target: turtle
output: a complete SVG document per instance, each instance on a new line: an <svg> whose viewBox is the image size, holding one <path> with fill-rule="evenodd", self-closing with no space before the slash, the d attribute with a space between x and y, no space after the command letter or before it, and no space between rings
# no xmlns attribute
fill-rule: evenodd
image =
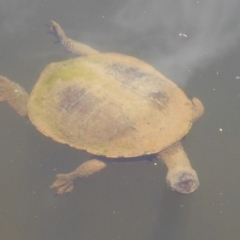
<svg viewBox="0 0 240 240"><path fill-rule="evenodd" d="M89 176L103 169L112 162L136 162L143 160L149 161L153 160L163 162L167 168L166 182L168 187L177 192L185 194L195 191L199 185L197 173L192 167L182 145L181 141L189 131L193 123L203 115L204 107L199 98L188 98L183 90L148 63L134 57L112 52L102 53L84 44L67 37L60 25L54 21L50 21L50 30L62 47L77 56L64 61L51 63L44 69L30 94L25 91L23 87L4 76L0 76L0 101L6 101L19 115L28 117L33 125L43 134L58 142L89 153L93 155L91 159L83 163L72 172L65 174L58 174L55 182L49 187L55 189L58 194L70 193L74 188L75 181Z"/></svg>

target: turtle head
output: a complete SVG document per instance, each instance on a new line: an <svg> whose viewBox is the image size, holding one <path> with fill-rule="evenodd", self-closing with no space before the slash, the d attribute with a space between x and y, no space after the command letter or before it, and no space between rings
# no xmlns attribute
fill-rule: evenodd
<svg viewBox="0 0 240 240"><path fill-rule="evenodd" d="M185 169L181 168L181 169L176 168L176 169L169 171L166 178L167 185L173 190L179 193L186 194L190 193L194 191L198 188L199 184L198 178L196 172L192 169Z"/></svg>

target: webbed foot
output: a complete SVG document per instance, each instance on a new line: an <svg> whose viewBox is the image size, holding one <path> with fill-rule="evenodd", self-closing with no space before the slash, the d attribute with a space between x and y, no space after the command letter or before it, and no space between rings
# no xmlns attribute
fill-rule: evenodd
<svg viewBox="0 0 240 240"><path fill-rule="evenodd" d="M55 42L60 43L61 43L61 40L65 38L66 38L66 36L64 32L60 26L59 24L54 21L52 21L51 19L50 24L47 24L45 25L50 27L50 29L49 33L50 33L56 37L57 41Z"/></svg>
<svg viewBox="0 0 240 240"><path fill-rule="evenodd" d="M60 25L56 22L51 20L49 25L50 29L50 33L54 35L55 36L57 40L56 42L60 43L63 47L65 49L70 52L79 56L85 56L98 53L96 50L86 45L76 41L72 39L67 37L64 32Z"/></svg>
<svg viewBox="0 0 240 240"><path fill-rule="evenodd" d="M57 176L57 180L49 187L52 188L56 188L57 190L57 194L59 194L70 193L74 188L74 180L73 182L72 178L70 174L58 174Z"/></svg>
<svg viewBox="0 0 240 240"><path fill-rule="evenodd" d="M49 187L57 189L57 194L59 194L70 193L74 188L74 184L77 179L81 179L82 178L87 177L92 174L101 170L106 167L106 163L103 162L103 161L96 159L92 159L87 161L82 164L76 169L72 172L68 174L58 174L57 176L57 180Z"/></svg>

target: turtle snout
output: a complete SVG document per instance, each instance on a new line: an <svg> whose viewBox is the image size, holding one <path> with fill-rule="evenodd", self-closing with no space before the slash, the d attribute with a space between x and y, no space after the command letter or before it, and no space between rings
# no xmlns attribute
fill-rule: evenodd
<svg viewBox="0 0 240 240"><path fill-rule="evenodd" d="M198 188L199 184L198 178L196 173L193 169L185 170L184 169L180 170L175 169L174 171L170 171L167 175L166 180L169 187L173 190L183 194L187 194L192 192L196 190Z"/></svg>

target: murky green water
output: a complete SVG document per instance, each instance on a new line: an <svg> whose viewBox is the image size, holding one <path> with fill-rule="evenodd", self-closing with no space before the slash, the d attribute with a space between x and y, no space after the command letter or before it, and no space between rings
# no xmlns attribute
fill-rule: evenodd
<svg viewBox="0 0 240 240"><path fill-rule="evenodd" d="M201 185L195 193L183 196L172 192L166 188L165 181L166 168L160 164L147 163L110 165L107 169L84 180L77 185L74 192L70 195L54 197L54 192L48 188L57 174L71 171L90 156L69 147L58 144L40 134L26 118L21 118L4 103L0 104L0 147L1 151L0 184L1 201L0 210L0 239L9 240L29 239L40 240L56 239L61 240L110 240L115 239L148 240L163 239L170 240L201 239L238 240L240 233L240 210L239 205L240 193L239 189L240 183L240 41L240 16L237 12L240 6L237 0L221 1L180 1L176 4L168 1L109 1L86 0L82 1L32 0L2 0L0 6L0 74L7 76L23 86L30 92L44 66L51 62L74 57L55 44L52 36L47 34L48 29L45 25L51 19L58 21L71 37L86 43L99 50L125 53L145 60L181 86L189 96L196 96L201 99L205 106L205 114L194 126L183 143L194 167L198 173Z"/></svg>

